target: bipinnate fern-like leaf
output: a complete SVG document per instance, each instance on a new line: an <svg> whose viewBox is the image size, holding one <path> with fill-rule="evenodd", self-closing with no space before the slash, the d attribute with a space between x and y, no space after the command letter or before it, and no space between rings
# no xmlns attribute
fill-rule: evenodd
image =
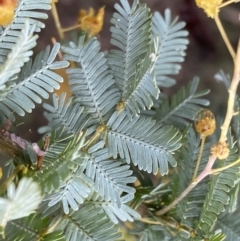
<svg viewBox="0 0 240 241"><path fill-rule="evenodd" d="M112 34L111 43L116 48L107 54L100 52L100 42L95 38L87 40L84 36L80 36L78 43L62 48L66 60L73 61L73 67L67 70L72 97L66 100L64 92L60 97L53 95L53 104L44 104L44 108L48 111L45 115L49 125L41 129L43 133L51 131L48 150L40 150L44 153L42 167L35 172L30 168L26 174L39 183L45 198L38 211L50 219L44 219L39 215L31 215L26 219L14 220L30 214L36 209L41 200L40 190L25 178L20 181L16 190L10 184L7 198L0 198L0 234L5 227L6 241L58 241L116 241L122 239L117 224L128 221L133 222L142 217L133 208L141 203L156 210L160 202L164 203L170 192L169 186L161 190L162 182L155 190L150 180L143 177L140 183L150 183L150 187L143 186L138 189L138 197L134 197L135 192L133 170L140 176L143 170L149 173L165 175L169 170L168 165L176 166L176 155L180 163L173 192L175 197L184 191L191 181L195 163L198 155L200 139L196 137L191 127L184 139L184 146L180 149L182 136L177 128L187 127L188 120L193 120L197 111L203 106L208 105L208 101L201 98L209 92L197 92L198 79L194 79L187 88L183 88L169 100L160 94L158 87L170 87L176 82L169 76L179 73L188 42L186 38L188 32L183 30L185 23L172 19L170 10L165 11L164 17L157 13L151 18L150 9L136 0L130 5L127 0L120 0L121 4L115 4L116 11L111 21L113 25L110 30ZM49 10L52 0L19 0L12 23L4 29L0 29L0 94L0 125L7 119L14 121L14 113L23 116L27 112L31 112L36 103L41 103L42 98L49 98L49 93L59 88L63 78L53 71L68 66L68 61L53 62L60 48L60 44L55 44L51 53L49 47L38 55L33 63L30 57L37 37L31 37L33 33L41 30L45 25L36 19L44 19L47 15L36 10ZM239 167L232 167L211 178L209 189L206 195L206 178L183 200L177 204L176 221L175 226L167 227L176 217L161 217L156 219L161 225L143 224L138 234L139 240L186 240L190 238L196 241L206 237L211 241L222 241L225 235L211 230L219 213L224 210L224 205L228 204L230 198L227 194L236 183L239 177ZM210 146L207 142L204 149L199 172L206 166ZM33 165L39 160L31 144L26 142L27 150ZM232 148L229 158L222 163L226 165L236 159L236 150ZM147 109L155 119L144 117L141 111ZM196 227L201 208L201 215L196 233L191 231ZM154 102L159 100L160 107L153 106ZM133 205L128 206L131 200Z"/></svg>
<svg viewBox="0 0 240 241"><path fill-rule="evenodd" d="M226 235L223 233L221 233L221 230L219 230L217 231L209 237L209 241L221 241L228 240L227 238L226 240Z"/></svg>
<svg viewBox="0 0 240 241"><path fill-rule="evenodd" d="M84 107L86 112L91 116L92 122L94 124L104 124L112 113L114 108L118 102L120 97L119 90L114 86L114 82L113 77L104 57L104 53L100 52L100 45L96 38L92 38L85 44L84 42L85 36L80 37L78 47L74 43L70 43L70 47L62 47L62 49L65 54L65 59L73 61L77 63L79 67L77 68L70 68L66 71L69 76L69 82L71 91L74 97L76 98L75 101L80 103Z"/></svg>
<svg viewBox="0 0 240 241"><path fill-rule="evenodd" d="M233 213L226 211L220 215L219 216L215 226L213 227L216 229L221 229L222 231L226 236L226 241L230 240L239 241L240 239L240 228L239 230L240 222L240 214L237 210Z"/></svg>
<svg viewBox="0 0 240 241"><path fill-rule="evenodd" d="M22 178L19 183L17 187L16 187L14 183L10 183L10 184L7 189L7 198L0 198L0 229L4 228L6 226L7 222L13 220L25 217L29 215L35 211L42 200L42 197L40 189L38 185L29 178Z"/></svg>
<svg viewBox="0 0 240 241"><path fill-rule="evenodd" d="M168 75L175 75L179 73L181 67L180 63L184 61L185 51L189 42L187 38L188 32L185 30L183 30L185 23L183 22L178 22L178 18L172 19L170 10L166 9L164 13L164 18L159 12L155 12L152 18L152 33L153 37L159 37L159 42L158 51L157 53L158 57L155 66L155 72L157 85L163 87L169 87L175 84L175 80Z"/></svg>
<svg viewBox="0 0 240 241"><path fill-rule="evenodd" d="M7 225L5 229L5 236L4 240L0 235L0 241L37 241L41 240L44 241L64 241L66 240L64 236L63 231L55 231L47 233L46 231L49 227L51 220L47 218L42 218L41 215L37 214L32 214L28 216L28 217L16 220L10 221Z"/></svg>
<svg viewBox="0 0 240 241"><path fill-rule="evenodd" d="M72 174L71 178L61 185L62 187L54 194L47 198L51 200L48 204L49 207L53 206L60 202L61 201L64 213L68 215L70 211L69 208L70 206L74 211L78 211L79 209L79 205L84 203L85 199L88 197L91 192L91 186L93 186L93 181L84 174L79 170L76 171L76 172Z"/></svg>
<svg viewBox="0 0 240 241"><path fill-rule="evenodd" d="M185 145L181 147L181 156L178 157L179 161L178 170L175 174L174 180L173 195L176 197L180 195L189 185L191 183L192 179L199 153L200 145L200 138L195 134L193 129L190 127L187 132ZM193 189L182 201L177 204L177 211L178 215L182 217L181 222L183 225L187 225L189 227L194 228L194 223L198 218L201 212L202 207L206 196L209 179L207 177ZM204 169L208 161L211 143L205 143L203 151L201 161L198 172L199 173ZM188 237L190 239L190 232ZM185 233L186 238L187 233Z"/></svg>
<svg viewBox="0 0 240 241"><path fill-rule="evenodd" d="M150 109L153 105L153 99L158 99L160 91L156 83L155 76L153 71L155 62L157 57L156 56L156 49L155 47L149 48L149 50L153 49L153 51L148 51L144 59L137 64L135 76L131 79L131 83L128 86L128 94L122 97L122 101L124 105L124 109L125 109L129 117L136 116L140 114L140 110ZM157 43L155 41L154 45Z"/></svg>
<svg viewBox="0 0 240 241"><path fill-rule="evenodd" d="M31 26L35 26L34 32L40 32L43 27L44 29L45 25L45 24L38 20L36 19L45 19L49 16L45 13L33 10L49 10L51 7L51 0L36 0L32 1L26 0L19 0L18 3L14 16L12 23L2 30L0 34L0 61L2 64L5 60L10 50L9 48L9 44L13 44L15 45L18 40L18 38L21 34L21 30L25 28L24 27L26 20L28 20Z"/></svg>
<svg viewBox="0 0 240 241"><path fill-rule="evenodd" d="M6 61L0 66L0 88L1 90L5 88L5 84L6 82L11 80L12 77L20 72L21 68L24 64L24 63L28 62L33 52L31 49L36 46L36 40L38 37L37 35L33 36L32 37L35 27L30 25L29 21L26 21L25 25L20 34L16 43L9 43L7 47L10 52L8 53Z"/></svg>
<svg viewBox="0 0 240 241"><path fill-rule="evenodd" d="M192 82L190 82L186 88L182 87L176 94L172 96L170 100L167 97L156 111L156 119L162 123L167 124L171 124L175 126L181 127L185 127L189 124L188 120L194 120L197 112L204 106L209 105L209 101L199 97L201 97L209 93L209 90L205 90L203 91L197 92L197 88L199 83L199 78L194 78Z"/></svg>
<svg viewBox="0 0 240 241"><path fill-rule="evenodd" d="M114 203L110 201L105 201L103 197L102 197L96 192L92 192L89 196L87 202L92 204L96 207L101 207L102 209L114 224L120 223L119 222L119 220L124 222L127 221L132 222L141 218L141 215L130 207L129 207L128 203L134 198L134 195L132 194L123 195L120 199L121 206L119 206L117 202Z"/></svg>
<svg viewBox="0 0 240 241"><path fill-rule="evenodd" d="M73 134L68 134L62 130L52 131L51 136L50 146L45 154L43 164L40 171L36 172L33 177L38 183L42 184L41 189L47 193L60 189L60 183L68 178L72 173L72 168L76 167L76 163L72 162L70 156L69 158L64 155L65 151L71 149L71 144L76 144L73 138Z"/></svg>
<svg viewBox="0 0 240 241"><path fill-rule="evenodd" d="M71 177L66 182L62 183L60 189L54 194L49 197L49 206L53 206L61 201L65 213L69 214L69 205L73 210L77 211L79 207L90 194L94 190L98 195L104 199L104 203L111 203L118 206L120 208L122 204L121 195L124 193L134 194L135 188L126 185L135 182L136 178L131 176L132 172L129 165L124 165L122 161L115 161L109 160L110 156L107 148L103 149L104 140L88 149L88 154L78 154L81 162L79 168L72 172ZM75 160L72 162L76 162L76 158Z"/></svg>
<svg viewBox="0 0 240 241"><path fill-rule="evenodd" d="M198 227L203 234L208 234L211 229L215 223L220 213L225 211L225 206L229 204L230 198L228 194L233 187L235 186L237 181L239 177L239 172L240 166L235 166L222 171L217 175L213 176L209 185L209 189L205 200L203 208L202 208ZM237 151L236 147L232 146L230 150L229 156L226 160L222 162L224 166L231 163L236 160L237 160L238 156L236 152Z"/></svg>
<svg viewBox="0 0 240 241"><path fill-rule="evenodd" d="M136 78L137 66L140 62L142 57L143 59L147 52L150 45L151 35L151 29L150 12L148 8L143 4L139 4L139 0L134 0L133 4L134 5L130 6L127 0L120 0L121 4L115 4L115 8L117 12L113 14L113 17L111 21L114 25L109 29L112 33L111 44L119 48L115 50L111 50L108 56L108 62L112 70L117 85L121 91L122 97L124 99L128 99L132 91L129 90L129 87Z"/></svg>
<svg viewBox="0 0 240 241"><path fill-rule="evenodd" d="M60 47L60 43L56 43L49 54L49 47L46 48L46 50L38 55L33 63L30 61L24 66L20 75L16 81L17 85L13 86L7 93L6 96L2 96L0 104L0 113L13 121L15 120L14 114L13 116L12 111L16 112L17 114L21 116L25 115L25 111L30 113L35 106L34 102L41 103L41 98L48 98L49 96L48 92L53 92L54 89L59 89L60 87L59 82L63 82L63 78L51 70L67 67L69 63L67 61L63 61L53 62L58 52Z"/></svg>
<svg viewBox="0 0 240 241"><path fill-rule="evenodd" d="M125 111L120 114L116 111L108 121L107 125L109 129L107 132L107 139L109 152L115 159L118 155L123 159L125 159L127 163L131 162L141 170L145 170L149 173L153 172L155 175L160 168L160 174L164 175L168 173L168 161L172 166L176 166L176 161L173 156L173 153L181 146L180 142L181 136L178 130L170 126L161 127L158 123L150 118L136 117L129 121Z"/></svg>
<svg viewBox="0 0 240 241"><path fill-rule="evenodd" d="M43 105L44 109L48 111L44 113L48 121L48 126L46 127L42 127L39 131L42 133L46 132L50 130L56 130L60 128L60 127L64 127L65 130L70 133L78 133L83 129L86 124L88 120L88 118L86 118L86 114L83 114L84 110L84 107L81 107L79 102L77 102L73 103L73 97L71 97L66 100L66 93L62 93L60 97L58 97L54 92L53 97L53 106L49 104L45 103Z"/></svg>
<svg viewBox="0 0 240 241"><path fill-rule="evenodd" d="M123 0L121 2L122 6L115 3L115 7L118 12L113 15L112 23L115 25L110 30L112 33L111 43L120 49L115 50L111 50L107 57L118 87L121 92L121 100L127 113L130 118L140 113L140 109L152 108L153 103L152 98L158 99L159 90L156 84L153 71L155 62L157 58L156 41L153 45L150 40L151 39L150 34L151 24L149 10L144 4L139 4L139 1L134 1L131 8L127 1ZM133 40L138 36L138 41Z"/></svg>
<svg viewBox="0 0 240 241"><path fill-rule="evenodd" d="M70 210L69 207L76 212L79 208L80 204L84 203L86 198L88 198L93 189L92 187L94 183L92 179L91 179L83 173L85 170L86 165L84 165L87 160L87 156L83 153L81 151L77 151L72 155L73 157L72 161L76 163L77 167L71 171L71 175L65 182L62 178L62 182L60 185L60 189L58 190L55 189L55 192L46 197L45 200L50 200L48 207L56 206L61 202L63 210L65 214L69 214ZM82 143L78 143L78 145L82 146ZM70 148L65 148L68 149Z"/></svg>
<svg viewBox="0 0 240 241"><path fill-rule="evenodd" d="M113 161L109 159L111 156L107 148L102 149L105 143L106 142L102 141L88 149L88 154L85 173L89 177L94 181L94 191L104 198L105 201L115 203L120 207L121 205L120 197L123 193L127 193L131 194L135 193L135 188L126 185L136 182L136 178L132 176L132 170L129 170L130 166L124 164L124 161L118 160Z"/></svg>
<svg viewBox="0 0 240 241"><path fill-rule="evenodd" d="M93 241L112 241L121 240L119 239L122 235L119 233L117 225L116 227L105 214L101 208L97 208L91 204L84 204L78 212L72 212L64 217L63 218L58 228L61 230L65 230L66 241L78 241L82 240Z"/></svg>

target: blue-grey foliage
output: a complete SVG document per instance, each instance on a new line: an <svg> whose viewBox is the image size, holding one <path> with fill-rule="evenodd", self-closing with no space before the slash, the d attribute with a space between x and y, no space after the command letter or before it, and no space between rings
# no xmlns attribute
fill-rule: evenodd
<svg viewBox="0 0 240 241"><path fill-rule="evenodd" d="M99 40L95 37L89 39L87 35L81 33L78 40L62 46L58 42L52 47L47 47L32 59L33 51L38 36L34 34L45 26L41 21L47 17L47 13L40 12L51 9L51 0L19 0L13 20L8 26L0 29L0 143L12 144L12 150L21 150L21 154L13 152L13 160L9 161L10 171L16 176L15 181L19 190L11 183L7 194L0 197L0 235L5 235L5 240L10 241L40 240L47 241L110 241L121 240L123 234L118 228L125 222L137 222L138 228L133 231L139 240L201 240L222 241L226 236L216 229L221 227L229 239L239 239L238 231L227 230L220 221L231 217L226 213L216 222L218 216L230 202L230 211L237 209L237 196L239 176L239 167L232 167L202 182L172 210L166 216L158 217L154 213L164 207L185 190L191 182L199 151L200 139L189 125L198 111L209 103L204 97L209 90L197 91L199 81L197 77L185 87L181 88L175 95L169 97L164 93L160 93L160 88L172 86L175 82L173 76L179 73L188 43L184 22L172 17L171 11L167 9L163 15L156 13L152 14L148 7L136 0L130 5L127 0L122 0L114 5L116 11L111 20L111 49L107 52L102 52ZM16 114L23 117L26 113L31 113L37 103L49 98L49 94L59 88L62 81L68 81L72 97L66 98L66 93L52 95L52 103L43 103L47 125L40 128L40 133L47 134L43 140L36 144L18 137L24 144L12 140L9 131L9 123L15 122ZM229 157L218 165L223 166L235 161L238 157L236 148L231 141L231 149ZM199 173L203 170L208 160L211 145L208 141L204 148ZM22 176L32 177L34 189L29 185L21 186ZM56 70L66 68L67 80L55 72ZM231 226L234 230L238 228L238 215L234 213L234 222ZM223 73L219 78L227 87L229 80ZM63 60L55 61L60 48L63 54ZM238 131L239 116L236 116L234 132ZM36 213L24 218L24 213L28 215L36 209ZM5 183L0 189L0 194L4 193ZM37 209L41 195L43 200Z"/></svg>

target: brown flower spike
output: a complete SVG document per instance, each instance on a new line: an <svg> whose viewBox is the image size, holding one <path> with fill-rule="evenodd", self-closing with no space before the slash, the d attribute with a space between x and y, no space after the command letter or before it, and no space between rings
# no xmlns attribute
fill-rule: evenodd
<svg viewBox="0 0 240 241"><path fill-rule="evenodd" d="M201 138L206 137L213 134L216 128L216 123L215 118L212 112L208 110L204 109L198 112L195 118L195 123L196 131L200 134Z"/></svg>

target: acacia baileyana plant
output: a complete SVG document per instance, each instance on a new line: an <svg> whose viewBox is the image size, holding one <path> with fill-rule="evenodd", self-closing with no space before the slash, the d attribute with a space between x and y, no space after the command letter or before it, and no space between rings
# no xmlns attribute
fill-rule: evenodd
<svg viewBox="0 0 240 241"><path fill-rule="evenodd" d="M13 241L63 241L166 240L188 240L203 241L240 240L239 183L239 98L236 92L240 78L240 44L235 52L230 42L218 16L221 7L236 1L196 1L197 5L205 10L208 16L214 19L233 59L234 67L232 80L222 70L216 75L216 79L224 83L229 95L227 111L221 124L214 119L216 114L207 109L209 102L205 97L209 90L198 90L199 79L196 77L174 95L169 97L159 90L172 87L175 83L173 76L179 73L188 43L188 32L184 30L185 24L172 15L168 8L163 14L157 12L152 13L146 5L135 0L131 6L127 0L122 0L115 4L115 12L111 20L111 49L106 53L100 52L100 43L96 37L103 25L104 7L97 11L91 10L80 10L79 24L65 29L61 28L56 6L57 1L45 0L20 0L15 3L12 17L0 18L0 119L0 152L10 157L7 163L8 172L0 187L0 240ZM61 83L67 81L70 87L71 97L66 97L66 92L52 95L52 104L43 103L48 124L38 130L44 136L38 143L34 143L19 136L11 130L17 115L18 120L35 108L35 103L40 103L59 87ZM60 39L64 39L64 32L75 29L76 33L81 28L78 38L65 45L56 42L52 48L48 46L33 59L33 49L36 45L37 35L45 26L42 22L48 15L41 10L51 10L57 26ZM1 1L0 6L0 16L3 7L12 1ZM65 68L68 78L63 78L61 72Z"/></svg>

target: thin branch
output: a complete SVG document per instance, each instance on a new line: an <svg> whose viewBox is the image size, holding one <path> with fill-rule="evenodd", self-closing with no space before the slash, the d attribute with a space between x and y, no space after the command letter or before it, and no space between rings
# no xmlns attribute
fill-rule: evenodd
<svg viewBox="0 0 240 241"><path fill-rule="evenodd" d="M218 7L220 8L224 7L232 3L236 3L238 1L234 0L230 0L228 1L223 3Z"/></svg>
<svg viewBox="0 0 240 241"><path fill-rule="evenodd" d="M239 159L234 162L228 165L224 166L220 168L214 169L211 170L210 174L217 174L222 171L234 166L240 163L240 159Z"/></svg>
<svg viewBox="0 0 240 241"><path fill-rule="evenodd" d="M195 180L196 181L191 182L189 186L182 192L180 196L179 196L171 203L167 206L160 210L155 213L156 215L160 216L166 213L167 212L178 203L185 197L186 197L191 190L202 180L211 173L211 169L216 159L216 156L212 155L213 156L210 156L209 160L205 168L199 175Z"/></svg>
<svg viewBox="0 0 240 241"><path fill-rule="evenodd" d="M167 212L178 203L186 196L187 196L187 194L199 183L197 182L192 182L181 194L181 195L177 197L174 201L164 208L160 210L155 213L158 216L160 216L166 213Z"/></svg>
<svg viewBox="0 0 240 241"><path fill-rule="evenodd" d="M52 1L51 6L51 10L54 20L58 33L60 37L60 39L64 39L64 33L63 33L61 25L58 14L55 3L56 2Z"/></svg>
<svg viewBox="0 0 240 241"><path fill-rule="evenodd" d="M201 159L204 145L206 139L205 135L204 137L202 137L200 149L198 158L195 169L192 179L192 182L194 182L197 175Z"/></svg>
<svg viewBox="0 0 240 241"><path fill-rule="evenodd" d="M215 18L214 17L217 26L224 41L233 59L235 59L236 54L235 53L226 33L223 27L218 15L216 15Z"/></svg>
<svg viewBox="0 0 240 241"><path fill-rule="evenodd" d="M237 54L235 59L234 60L234 71L232 79L231 84L228 90L229 94L228 102L227 111L223 125L221 127L221 135L219 141L220 142L225 142L227 139L227 132L229 128L233 115L235 114L234 109L234 105L236 93L240 78L240 41L239 41L237 49Z"/></svg>
<svg viewBox="0 0 240 241"><path fill-rule="evenodd" d="M62 32L65 32L73 30L81 27L81 25L79 24L75 25L70 27L64 28L63 27Z"/></svg>

